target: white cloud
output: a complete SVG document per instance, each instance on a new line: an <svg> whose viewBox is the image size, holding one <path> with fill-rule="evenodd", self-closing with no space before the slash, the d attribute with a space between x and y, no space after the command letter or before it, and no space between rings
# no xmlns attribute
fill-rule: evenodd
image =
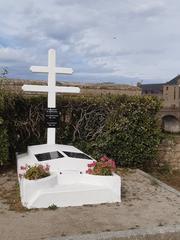
<svg viewBox="0 0 180 240"><path fill-rule="evenodd" d="M26 62L28 63L36 59L25 50L27 49L22 49L6 47L7 48L0 48L0 62L4 62L3 61L7 63L8 62L24 62L22 63Z"/></svg>
<svg viewBox="0 0 180 240"><path fill-rule="evenodd" d="M172 0L171 3L167 0L110 0L85 1L81 0L25 0L6 0L1 3L0 14L1 33L0 40L0 59L1 65L9 64L9 72L17 76L23 76L32 77L25 68L30 64L47 64L47 50L52 47L57 49L58 65L72 66L77 73L73 76L78 79L79 75L86 80L100 79L101 80L109 78L109 81L126 79L138 79L164 81L168 80L179 72L180 63L179 59L180 43L180 31L178 25L180 18L179 14L180 2L177 0Z"/></svg>

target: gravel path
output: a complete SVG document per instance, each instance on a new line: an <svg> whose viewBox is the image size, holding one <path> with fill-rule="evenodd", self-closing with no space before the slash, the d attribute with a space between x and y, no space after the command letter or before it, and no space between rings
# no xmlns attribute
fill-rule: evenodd
<svg viewBox="0 0 180 240"><path fill-rule="evenodd" d="M175 194L168 191L161 187L155 182L143 176L137 171L130 171L122 175L122 203L106 204L87 206L77 207L59 208L55 210L44 209L18 212L9 210L9 206L4 198L6 196L6 192L15 192L16 173L12 171L0 177L0 239L7 240L34 240L45 239L51 237L58 237L62 236L93 233L126 230L150 227L164 226L169 225L176 225L180 224L180 198Z"/></svg>

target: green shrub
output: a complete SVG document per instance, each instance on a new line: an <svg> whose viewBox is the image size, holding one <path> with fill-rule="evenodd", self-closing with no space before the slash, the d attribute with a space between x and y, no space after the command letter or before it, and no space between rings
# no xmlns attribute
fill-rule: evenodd
<svg viewBox="0 0 180 240"><path fill-rule="evenodd" d="M108 156L116 160L116 165L124 167L131 167L150 168L153 164L153 160L156 159L156 155L161 138L161 130L155 117L157 112L159 109L159 103L153 98L148 97L146 98L141 98L131 98L125 100L125 104L121 103L116 103L120 106L108 117L103 133L97 138L97 144L96 148L99 148L100 152L102 152Z"/></svg>
<svg viewBox="0 0 180 240"><path fill-rule="evenodd" d="M57 96L57 107L60 113L60 128L57 129L56 140L57 143L72 144L96 158L106 155L116 161L117 166L128 167L141 167L151 166L156 156L158 145L161 139L161 131L157 120L156 115L160 108L160 103L158 99L154 97L150 97L119 95L105 95L96 97L82 96ZM15 159L15 152L26 152L26 146L30 145L46 143L45 111L47 106L47 97L43 95L37 96L28 96L20 95L11 95L5 96L3 117L6 127L9 140L9 145L11 160Z"/></svg>
<svg viewBox="0 0 180 240"><path fill-rule="evenodd" d="M9 152L8 145L9 147L8 139L7 130L2 126L0 126L0 166L4 165L8 163L8 158Z"/></svg>
<svg viewBox="0 0 180 240"><path fill-rule="evenodd" d="M0 166L4 165L8 163L8 159L9 149L8 150L9 144L7 131L3 117L4 105L4 97L1 93L0 95Z"/></svg>
<svg viewBox="0 0 180 240"><path fill-rule="evenodd" d="M48 208L50 210L56 210L58 208L55 204L51 204Z"/></svg>

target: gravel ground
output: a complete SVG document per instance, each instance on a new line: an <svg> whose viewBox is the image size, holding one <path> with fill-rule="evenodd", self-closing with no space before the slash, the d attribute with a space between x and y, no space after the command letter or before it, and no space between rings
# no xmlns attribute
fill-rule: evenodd
<svg viewBox="0 0 180 240"><path fill-rule="evenodd" d="M7 240L34 240L45 239L53 237L103 232L117 231L142 228L172 225L176 225L180 224L180 198L175 194L168 191L161 187L155 182L143 176L137 171L127 171L122 174L122 203L94 205L89 205L78 207L59 208L55 210L46 209L34 210L26 210L20 207L17 198L16 174L14 171L10 171L1 175L0 180L0 239Z"/></svg>

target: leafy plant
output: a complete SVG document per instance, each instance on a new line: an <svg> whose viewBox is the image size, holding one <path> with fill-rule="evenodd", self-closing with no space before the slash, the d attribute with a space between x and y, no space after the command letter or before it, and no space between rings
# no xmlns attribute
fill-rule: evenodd
<svg viewBox="0 0 180 240"><path fill-rule="evenodd" d="M121 167L126 167L135 168L139 167L144 169L151 168L157 155L158 147L160 143L162 134L160 127L156 118L156 114L160 107L159 103L155 99L150 97L144 98L137 97L135 98L125 98L124 103L116 101L119 107L112 112L108 117L105 125L104 130L101 135L99 135L93 148L98 150L101 154L104 153L108 156L116 160L116 164Z"/></svg>
<svg viewBox="0 0 180 240"><path fill-rule="evenodd" d="M8 150L9 145L7 131L7 129L2 127L1 125L0 127L0 166L2 166L8 163L8 159L9 149Z"/></svg>
<svg viewBox="0 0 180 240"><path fill-rule="evenodd" d="M89 174L98 175L109 176L113 174L113 171L114 173L116 169L115 162L114 160L110 159L106 156L104 156L100 158L98 162L94 161L93 163L88 164L88 170L85 172Z"/></svg>
<svg viewBox="0 0 180 240"><path fill-rule="evenodd" d="M46 166L40 165L35 165L33 166L28 165L24 166L21 166L21 170L24 171L26 171L18 176L21 178L23 177L30 180L35 180L47 177L48 176L50 176L49 167L49 165L44 165Z"/></svg>
<svg viewBox="0 0 180 240"><path fill-rule="evenodd" d="M51 205L47 208L51 210L56 210L58 207L54 204Z"/></svg>
<svg viewBox="0 0 180 240"><path fill-rule="evenodd" d="M111 158L116 160L116 165L122 167L139 168L151 168L156 158L159 144L162 138L161 128L156 116L161 106L160 101L154 97L118 95L105 95L93 97L87 96L80 96L76 97L66 96L57 96L57 108L60 113L60 129L57 129L56 140L57 143L69 144L70 143L91 155L95 158L98 158L104 154ZM15 152L25 152L28 145L41 144L46 142L46 134L45 115L47 98L43 95L39 96L29 96L18 94L8 94L3 101L4 106L0 116L4 123L3 127L7 132L9 148L9 159L15 162Z"/></svg>
<svg viewBox="0 0 180 240"><path fill-rule="evenodd" d="M8 163L9 153L9 146L8 131L5 122L3 118L4 106L4 95L1 90L0 93L0 166L2 166ZM0 79L0 89L1 87L1 77Z"/></svg>

